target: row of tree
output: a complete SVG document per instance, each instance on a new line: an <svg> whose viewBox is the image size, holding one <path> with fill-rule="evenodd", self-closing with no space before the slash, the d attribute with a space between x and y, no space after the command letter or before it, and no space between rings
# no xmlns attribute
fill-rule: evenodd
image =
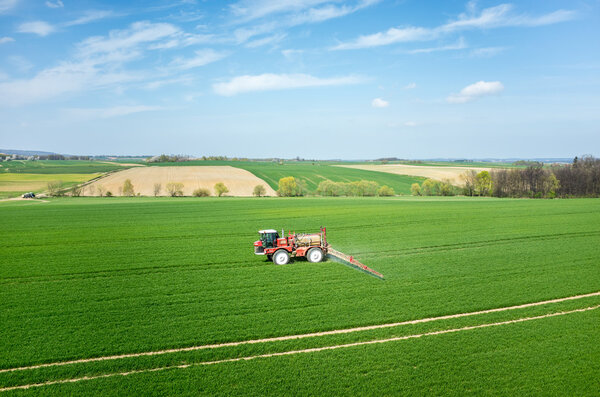
<svg viewBox="0 0 600 397"><path fill-rule="evenodd" d="M323 180L318 185L316 193L322 196L356 196L360 197L377 196L395 196L394 190L387 186L380 186L377 182L364 180L351 182L335 182L328 180ZM280 179L277 192L278 195L284 197L292 197L303 196L308 193L305 181L289 176Z"/></svg>
<svg viewBox="0 0 600 397"><path fill-rule="evenodd" d="M411 186L411 194L414 196L453 196L458 194L457 188L447 179L440 181L435 180L431 179L427 179L420 185L417 183L413 183Z"/></svg>
<svg viewBox="0 0 600 397"><path fill-rule="evenodd" d="M477 173L471 169L462 175L464 184L463 194L469 196L520 197L538 198L571 197L600 197L600 160L590 156L586 156L580 159L576 157L571 164L557 164L547 167L542 163L531 163L525 168L497 169L490 172L484 171Z"/></svg>

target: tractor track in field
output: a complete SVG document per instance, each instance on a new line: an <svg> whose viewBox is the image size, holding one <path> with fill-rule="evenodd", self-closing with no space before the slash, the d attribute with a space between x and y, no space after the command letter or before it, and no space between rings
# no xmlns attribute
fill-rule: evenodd
<svg viewBox="0 0 600 397"><path fill-rule="evenodd" d="M320 352L352 347L387 343L420 338L424 337L441 335L486 328L520 323L571 314L585 312L598 309L600 305L596 305L567 311L556 312L532 317L525 317L499 322L481 324L422 333L389 338L364 341L297 350L293 350L249 356L231 358L218 360L189 363L179 365L159 367L121 372L109 373L65 379L51 380L46 382L4 387L0 388L0 392L16 390L23 390L33 388L53 385L74 383L87 380L91 380L130 375L163 371L170 370L237 362L259 359ZM599 292L587 295L599 295Z"/></svg>
<svg viewBox="0 0 600 397"><path fill-rule="evenodd" d="M382 324L378 324L358 327L324 331L267 338L201 345L145 352L129 353L107 356L96 357L63 361L26 366L0 369L0 373L6 373L77 364L149 356L154 356L167 354L219 348L226 347L233 347L243 345L265 343L299 339L322 336L343 334L409 325L474 316L477 315L501 312L558 303L592 297L600 296L600 290L596 292L522 304L518 305L454 314Z"/></svg>
<svg viewBox="0 0 600 397"><path fill-rule="evenodd" d="M479 248L496 245L508 244L523 241L529 242L534 241L541 241L565 238L575 238L600 236L600 231L592 231L588 232L560 233L529 236L525 236L510 238L505 238L493 240L485 240L470 242L452 244L434 245L430 246L401 249L397 249L370 251L365 251L355 252L353 256L362 255L368 255L372 254L376 255L382 253L397 253L400 255L412 255L430 252L440 252L475 248Z"/></svg>

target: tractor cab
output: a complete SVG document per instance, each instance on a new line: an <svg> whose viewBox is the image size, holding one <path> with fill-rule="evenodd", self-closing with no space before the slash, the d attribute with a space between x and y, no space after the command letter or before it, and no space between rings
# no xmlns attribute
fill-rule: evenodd
<svg viewBox="0 0 600 397"><path fill-rule="evenodd" d="M267 248L272 248L277 246L277 242L279 235L277 231L273 229L269 229L265 230L259 230L260 239L254 243L255 250L255 254L260 255L264 255L264 250Z"/></svg>

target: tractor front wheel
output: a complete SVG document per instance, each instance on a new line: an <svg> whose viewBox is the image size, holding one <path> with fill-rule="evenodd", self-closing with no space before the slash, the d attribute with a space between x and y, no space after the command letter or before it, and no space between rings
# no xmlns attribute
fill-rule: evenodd
<svg viewBox="0 0 600 397"><path fill-rule="evenodd" d="M311 248L308 252L307 254L307 258L309 262L321 262L323 259L323 253L321 249L317 248Z"/></svg>
<svg viewBox="0 0 600 397"><path fill-rule="evenodd" d="M273 260L274 264L279 265L284 265L288 263L290 258L289 254L287 251L283 250L278 250L273 256Z"/></svg>

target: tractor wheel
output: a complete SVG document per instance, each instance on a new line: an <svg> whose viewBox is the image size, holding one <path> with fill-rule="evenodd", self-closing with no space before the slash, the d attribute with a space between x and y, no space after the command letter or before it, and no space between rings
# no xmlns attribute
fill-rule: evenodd
<svg viewBox="0 0 600 397"><path fill-rule="evenodd" d="M321 262L323 259L323 253L321 249L317 248L311 248L308 252L307 254L307 258L309 262Z"/></svg>
<svg viewBox="0 0 600 397"><path fill-rule="evenodd" d="M273 262L277 265L284 265L288 263L290 258L289 253L286 251L282 249L283 250L278 250L273 256Z"/></svg>

